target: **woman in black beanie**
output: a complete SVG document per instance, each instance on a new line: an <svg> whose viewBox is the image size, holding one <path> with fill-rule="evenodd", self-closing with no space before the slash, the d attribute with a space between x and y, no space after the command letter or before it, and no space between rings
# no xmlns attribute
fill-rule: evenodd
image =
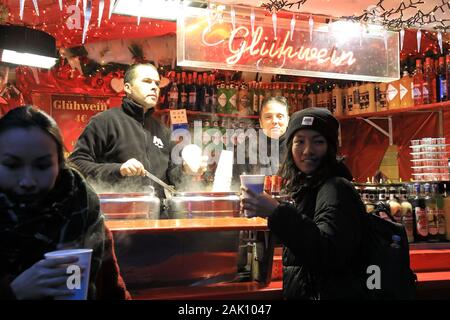
<svg viewBox="0 0 450 320"><path fill-rule="evenodd" d="M292 196L295 204L279 203L268 195L263 193L258 195L247 189L242 188L249 196L242 199L241 205L243 209L253 212L252 216L268 217L268 225L270 229L283 244L283 294L286 299L365 299L367 290L360 259L359 260L362 238L364 207L358 194L351 183L352 177L350 172L337 155L338 133L339 123L326 108L309 108L293 113L286 132L287 154L279 173L286 180L285 191Z"/></svg>

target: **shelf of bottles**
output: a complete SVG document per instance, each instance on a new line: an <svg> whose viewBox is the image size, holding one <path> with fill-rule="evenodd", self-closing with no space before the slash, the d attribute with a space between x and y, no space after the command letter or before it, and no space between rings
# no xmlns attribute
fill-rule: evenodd
<svg viewBox="0 0 450 320"><path fill-rule="evenodd" d="M390 213L395 221L404 225L410 243L417 242L443 242L450 241L450 185L448 181L446 182L423 182L392 184L375 184L371 183L361 184L356 183L355 186L359 193L368 213L372 212L381 201L389 207ZM386 219L390 219L388 215L381 212L380 216Z"/></svg>
<svg viewBox="0 0 450 320"><path fill-rule="evenodd" d="M276 81L280 77L273 77L271 82L231 80L227 78L216 79L216 74L191 72L184 71L180 72L170 71L167 75L171 81L162 94L160 104L162 111L173 109L186 109L188 114L192 118L205 117L212 114L220 118L224 117L248 119L257 121L263 99L272 96L284 96L289 104L289 114L308 107L320 107L327 108L334 113L336 117L343 120L356 117L385 116L406 111L444 109L450 106L450 54L435 59L428 57L421 59L415 59L415 68L409 67L410 72L405 68L402 76L399 80L388 83L369 83L325 80L312 83L299 83L297 77L289 77L289 81Z"/></svg>

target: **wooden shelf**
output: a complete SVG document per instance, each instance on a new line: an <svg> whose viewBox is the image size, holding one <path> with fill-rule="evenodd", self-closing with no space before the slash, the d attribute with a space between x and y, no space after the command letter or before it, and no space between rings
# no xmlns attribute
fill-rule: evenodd
<svg viewBox="0 0 450 320"><path fill-rule="evenodd" d="M380 117L384 117L398 114L416 111L439 111L443 110L447 108L450 110L450 101L446 101L444 102L437 103L422 105L414 106L403 108L399 108L383 111L374 112L370 113L364 113L353 115L340 116L336 117L339 120L344 120L360 118Z"/></svg>

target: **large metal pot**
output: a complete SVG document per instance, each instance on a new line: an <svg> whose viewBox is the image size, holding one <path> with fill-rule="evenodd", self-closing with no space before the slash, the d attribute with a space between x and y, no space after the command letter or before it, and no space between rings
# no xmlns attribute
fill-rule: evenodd
<svg viewBox="0 0 450 320"><path fill-rule="evenodd" d="M147 192L135 192L131 193L103 193L99 194L100 202L100 208L107 219L145 218L150 219L159 219L160 209L160 199L156 197L151 193Z"/></svg>
<svg viewBox="0 0 450 320"><path fill-rule="evenodd" d="M167 199L168 215L172 218L195 218L218 217L239 217L240 205L239 192L177 192Z"/></svg>

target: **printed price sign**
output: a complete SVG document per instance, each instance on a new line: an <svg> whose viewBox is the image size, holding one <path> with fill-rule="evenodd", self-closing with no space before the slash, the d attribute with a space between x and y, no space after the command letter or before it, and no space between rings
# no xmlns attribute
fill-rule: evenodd
<svg viewBox="0 0 450 320"><path fill-rule="evenodd" d="M186 109L181 109L177 110L170 110L170 117L171 123L172 125L179 124L184 124L188 123L186 111Z"/></svg>

